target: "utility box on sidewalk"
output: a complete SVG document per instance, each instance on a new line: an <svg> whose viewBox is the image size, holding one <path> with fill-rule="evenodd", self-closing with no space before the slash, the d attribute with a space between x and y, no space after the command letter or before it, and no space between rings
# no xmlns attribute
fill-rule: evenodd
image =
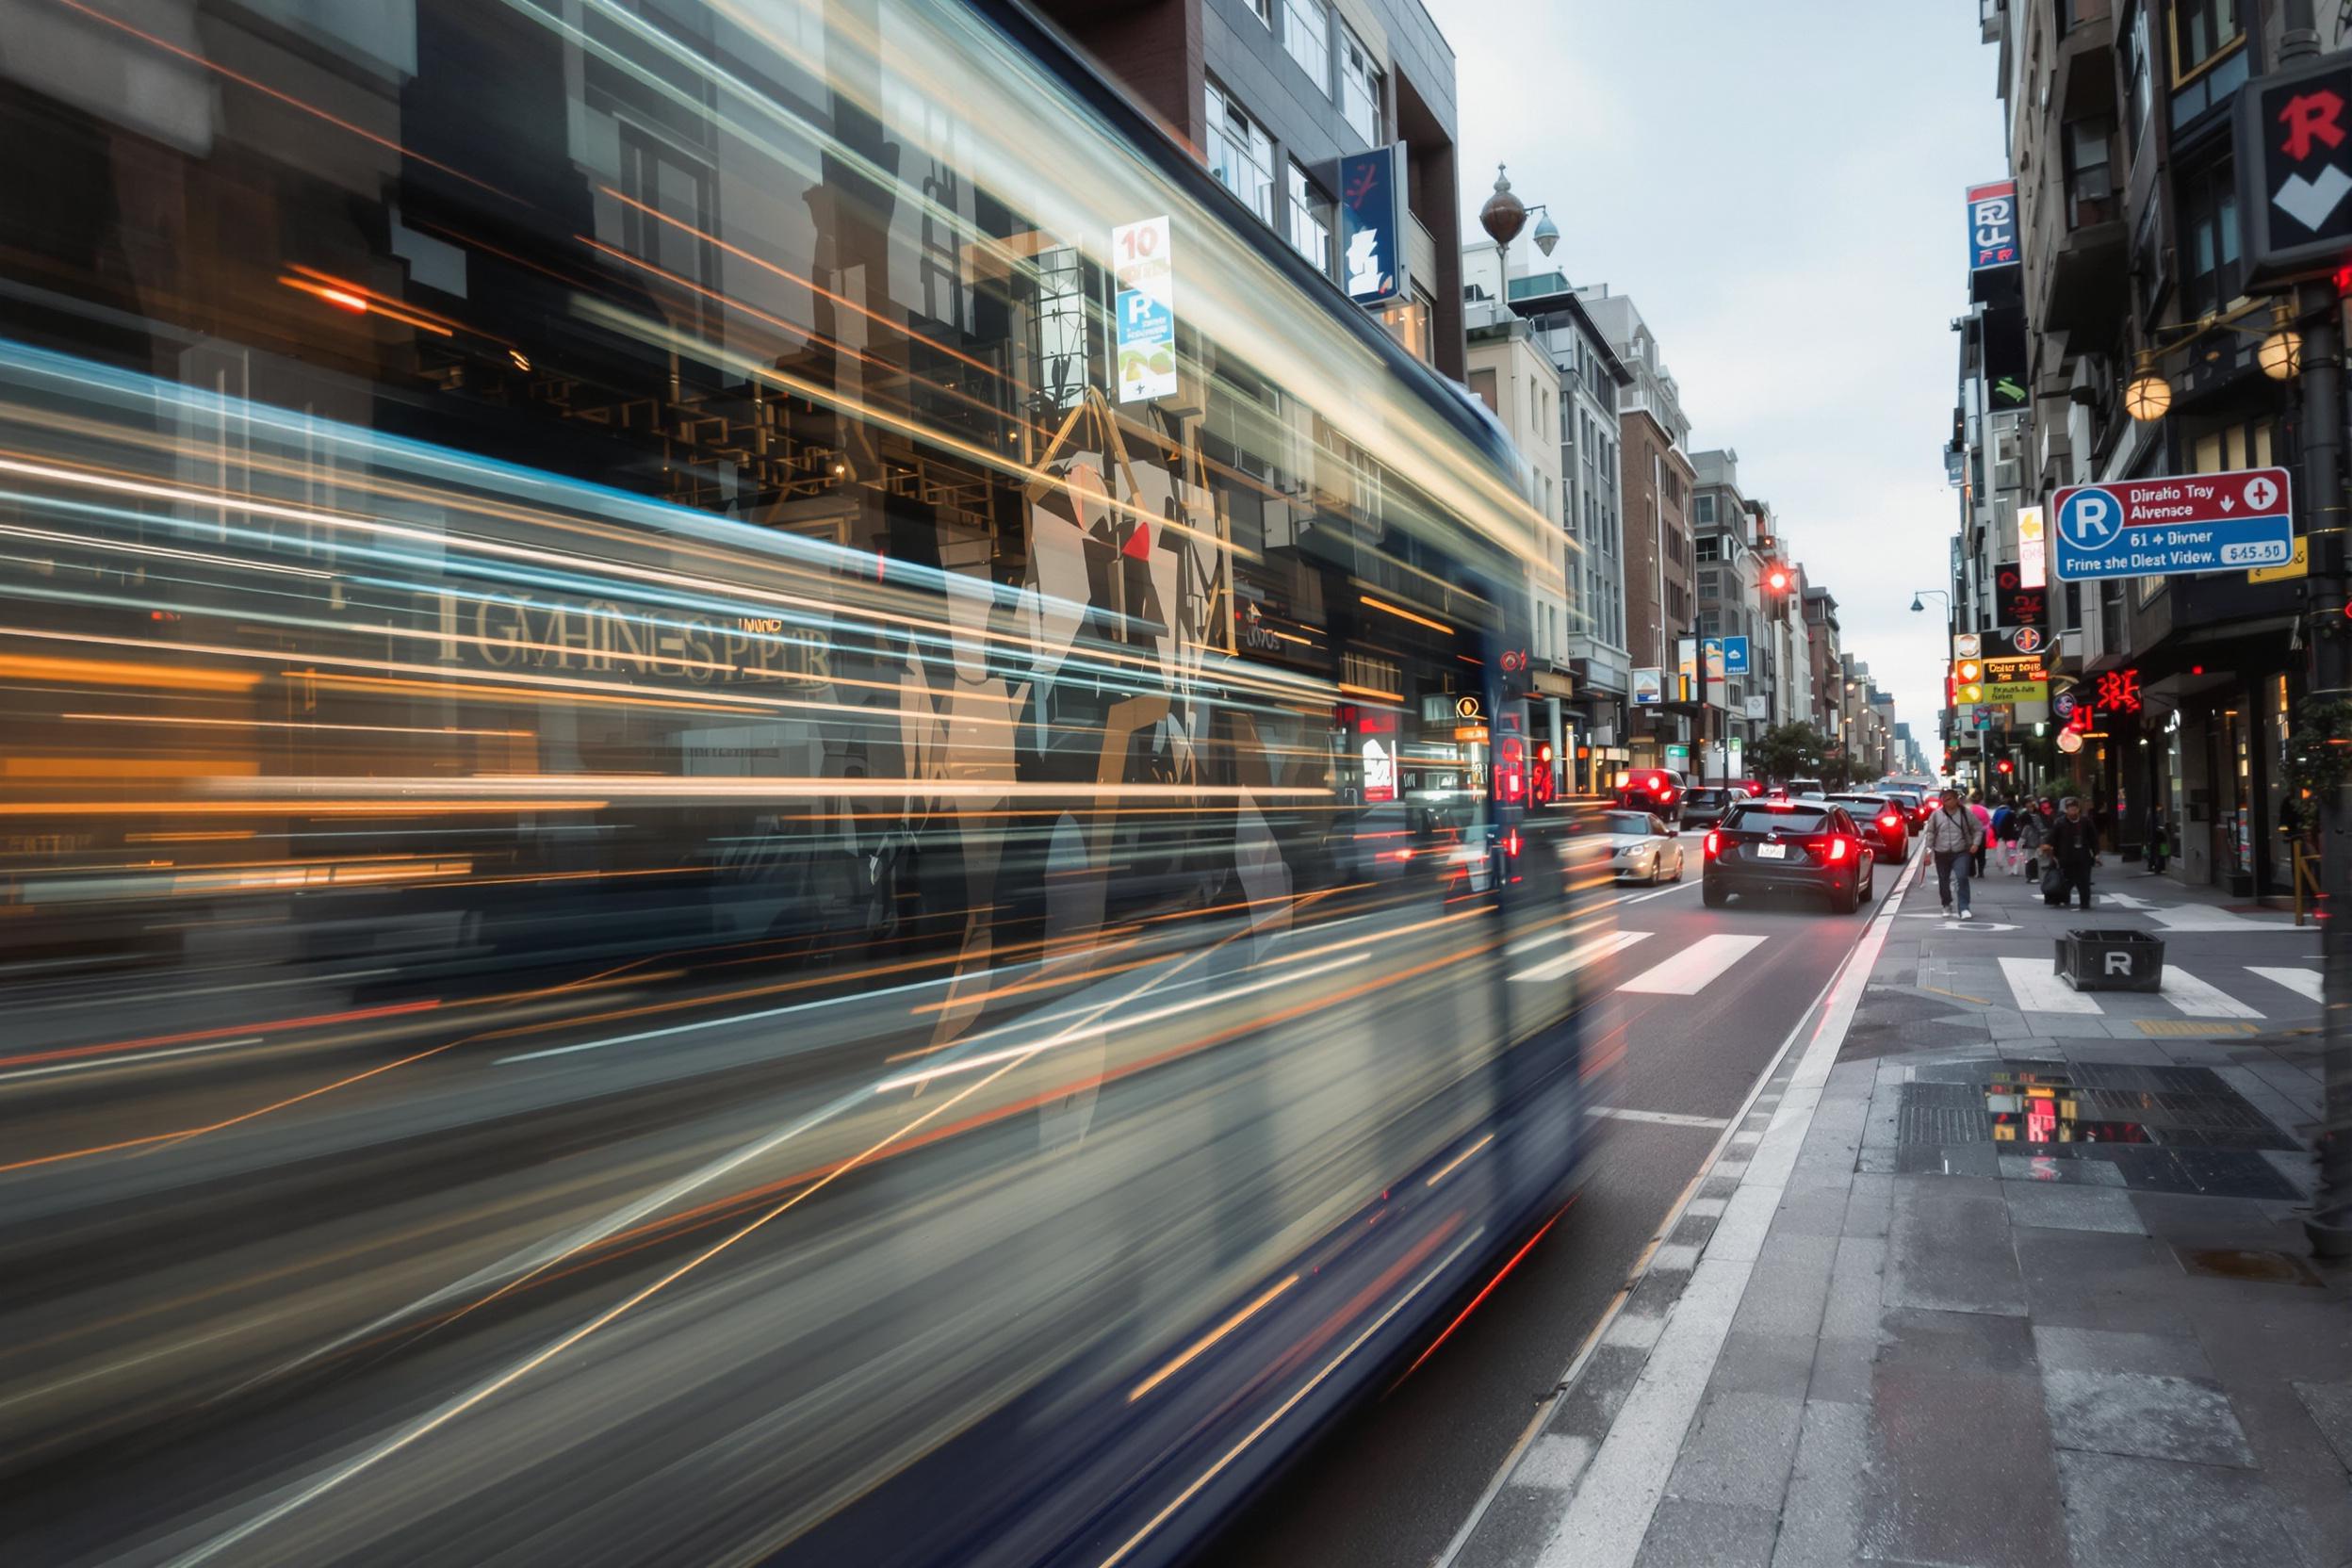
<svg viewBox="0 0 2352 1568"><path fill-rule="evenodd" d="M2076 928L2056 939L2053 972L2078 991L2099 990L2156 991L2161 988L2164 962L2164 942L2148 932L2133 929L2099 929Z"/></svg>

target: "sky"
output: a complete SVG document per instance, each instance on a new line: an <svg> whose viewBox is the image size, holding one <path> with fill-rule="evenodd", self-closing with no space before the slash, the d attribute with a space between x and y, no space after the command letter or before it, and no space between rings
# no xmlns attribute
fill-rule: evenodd
<svg viewBox="0 0 2352 1568"><path fill-rule="evenodd" d="M1693 449L1736 449L1742 494L1769 501L1807 580L1836 595L1844 650L1866 662L1935 767L1943 670L1943 600L1909 613L1914 590L1945 586L1958 497L1943 477L1958 345L1949 323L1967 309L1965 187L2007 175L1992 48L1979 42L1976 0L1653 0L1608 5L1582 0L1424 0L1456 52L1464 241L1483 237L1475 220L1501 161L1523 202L1546 204L1562 235L1551 260L1576 286L1604 283L1634 299L1678 385ZM1514 265L1536 253L1524 236L1511 249Z"/></svg>

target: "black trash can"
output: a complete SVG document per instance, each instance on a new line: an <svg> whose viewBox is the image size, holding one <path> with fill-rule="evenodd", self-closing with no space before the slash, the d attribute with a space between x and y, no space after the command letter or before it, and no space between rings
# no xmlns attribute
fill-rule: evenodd
<svg viewBox="0 0 2352 1568"><path fill-rule="evenodd" d="M2157 991L2161 988L2164 962L2164 941L2144 930L2075 928L2056 939L2052 972L2079 991L2101 990Z"/></svg>

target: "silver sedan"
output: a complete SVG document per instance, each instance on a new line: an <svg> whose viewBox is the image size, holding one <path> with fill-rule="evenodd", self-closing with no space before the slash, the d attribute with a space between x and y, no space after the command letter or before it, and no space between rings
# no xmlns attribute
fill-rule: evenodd
<svg viewBox="0 0 2352 1568"><path fill-rule="evenodd" d="M1681 881L1685 867L1685 851L1673 831L1655 814L1631 811L1612 811L1606 813L1603 828L1610 846L1610 871L1617 879L1648 882Z"/></svg>

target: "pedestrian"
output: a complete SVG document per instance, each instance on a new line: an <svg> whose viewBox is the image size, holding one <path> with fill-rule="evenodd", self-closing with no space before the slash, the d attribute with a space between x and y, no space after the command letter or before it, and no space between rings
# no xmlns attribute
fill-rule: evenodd
<svg viewBox="0 0 2352 1568"><path fill-rule="evenodd" d="M2050 844L2046 840L2038 844L2033 873L2048 906L2060 907L2066 900L2066 880Z"/></svg>
<svg viewBox="0 0 2352 1568"><path fill-rule="evenodd" d="M1972 813L1963 806L1957 788L1942 790L1939 808L1929 819L1924 841L1936 871L1938 893L1944 912L1952 913L1956 898L1958 919L1971 921L1969 873L1983 843L1983 827Z"/></svg>
<svg viewBox="0 0 2352 1568"><path fill-rule="evenodd" d="M2167 814L2160 809L2151 809L2148 822L2146 858L2147 870L2152 874L2161 874L2164 870L2170 855L2170 826Z"/></svg>
<svg viewBox="0 0 2352 1568"><path fill-rule="evenodd" d="M1993 814L1993 830L1996 841L2003 847L2003 871L2016 875L2019 867L2018 842L2022 827L2020 810L2012 803L2005 801Z"/></svg>
<svg viewBox="0 0 2352 1568"><path fill-rule="evenodd" d="M1977 825L1978 834L1972 854L1973 874L1981 879L1985 874L1987 854L1992 836L1992 820L1990 810L1984 805L1982 792L1972 794L1968 808Z"/></svg>
<svg viewBox="0 0 2352 1568"><path fill-rule="evenodd" d="M2048 837L2048 825L2040 810L2033 803L2027 803L2016 815L2017 849L2017 864L2015 868L2020 875L2034 876L2039 874L2039 853Z"/></svg>
<svg viewBox="0 0 2352 1568"><path fill-rule="evenodd" d="M2079 892L2082 910L2091 908L2091 872L2097 864L2099 837L2095 824L2084 813L2079 797L2067 797L2063 805L2063 813L2052 828L2048 841L2063 878L2058 902L2065 906L2070 894Z"/></svg>

